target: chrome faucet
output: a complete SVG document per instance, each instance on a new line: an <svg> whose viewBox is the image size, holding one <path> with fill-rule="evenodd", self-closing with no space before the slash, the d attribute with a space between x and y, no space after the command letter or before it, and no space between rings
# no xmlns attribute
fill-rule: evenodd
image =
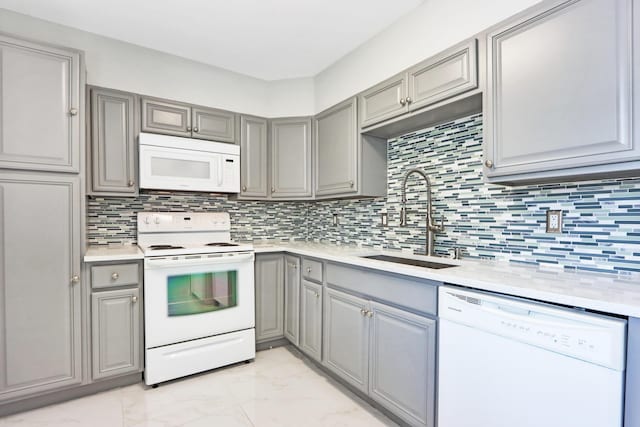
<svg viewBox="0 0 640 427"><path fill-rule="evenodd" d="M425 179L427 188L427 205L426 228L426 255L430 256L434 256L434 233L444 231L444 216L441 217L440 225L433 224L432 215L432 207L431 182L428 176L423 170L415 168L408 171L404 177L402 187L402 204L400 212L400 226L406 226L407 221L406 206L406 187L409 176L415 173L419 174Z"/></svg>

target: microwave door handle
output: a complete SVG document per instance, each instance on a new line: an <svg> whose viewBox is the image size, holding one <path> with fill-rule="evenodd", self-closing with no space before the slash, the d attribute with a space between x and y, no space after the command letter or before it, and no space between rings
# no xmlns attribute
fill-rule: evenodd
<svg viewBox="0 0 640 427"><path fill-rule="evenodd" d="M223 183L223 167L224 161L223 156L219 155L218 157L217 155L218 163L217 173L218 175L218 186L221 186Z"/></svg>

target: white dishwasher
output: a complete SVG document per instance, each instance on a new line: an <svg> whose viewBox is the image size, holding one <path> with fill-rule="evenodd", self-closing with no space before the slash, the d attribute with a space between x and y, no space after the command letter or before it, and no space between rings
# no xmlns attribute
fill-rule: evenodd
<svg viewBox="0 0 640 427"><path fill-rule="evenodd" d="M445 427L621 427L623 418L626 320L519 299L502 297L453 287L444 286L439 288L438 426Z"/></svg>

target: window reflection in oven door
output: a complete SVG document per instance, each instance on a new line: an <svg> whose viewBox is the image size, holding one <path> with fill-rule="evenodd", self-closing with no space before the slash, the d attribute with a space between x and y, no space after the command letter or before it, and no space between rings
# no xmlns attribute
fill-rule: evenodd
<svg viewBox="0 0 640 427"><path fill-rule="evenodd" d="M150 348L254 327L254 280L253 263L254 257L252 253L207 255L152 258L145 259L145 335L146 347Z"/></svg>

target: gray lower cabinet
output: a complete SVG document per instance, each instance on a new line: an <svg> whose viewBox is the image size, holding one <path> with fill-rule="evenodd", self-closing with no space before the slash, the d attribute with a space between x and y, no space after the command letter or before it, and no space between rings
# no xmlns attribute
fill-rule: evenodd
<svg viewBox="0 0 640 427"><path fill-rule="evenodd" d="M255 264L256 334L256 342L259 343L284 337L284 257L280 254L256 255Z"/></svg>
<svg viewBox="0 0 640 427"><path fill-rule="evenodd" d="M82 58L78 51L53 47L25 41L0 34L0 74L2 81L0 88L0 131L0 168L4 168L78 173L80 169L81 110L80 99L81 64Z"/></svg>
<svg viewBox="0 0 640 427"><path fill-rule="evenodd" d="M130 196L135 196L138 192L137 178L138 174L137 150L136 141L138 130L138 95L109 89L93 87L90 90L90 115L88 119L90 124L90 183L89 194L96 194Z"/></svg>
<svg viewBox="0 0 640 427"><path fill-rule="evenodd" d="M370 341L369 396L377 402L410 424L417 426L435 426L435 395L436 320L420 316L379 303L371 302Z"/></svg>
<svg viewBox="0 0 640 427"><path fill-rule="evenodd" d="M323 333L324 365L340 377L364 393L368 393L369 333L369 323L366 315L368 304L367 300L329 288L325 288L324 303Z"/></svg>
<svg viewBox="0 0 640 427"><path fill-rule="evenodd" d="M280 199L285 198L308 198L312 196L312 147L311 118L305 117L301 118L270 119L271 137L270 143L271 173L271 197Z"/></svg>
<svg viewBox="0 0 640 427"><path fill-rule="evenodd" d="M477 40L473 38L463 42L427 59L405 71L384 81L365 91L359 95L360 108L360 127L366 128L408 113L413 112L444 100L477 88L478 82Z"/></svg>
<svg viewBox="0 0 640 427"><path fill-rule="evenodd" d="M138 288L93 292L91 305L92 315L92 376L94 380L141 371L141 309L142 305Z"/></svg>
<svg viewBox="0 0 640 427"><path fill-rule="evenodd" d="M179 102L143 97L142 102L142 131L163 134L232 143L236 143L236 114L228 111L189 105Z"/></svg>
<svg viewBox="0 0 640 427"><path fill-rule="evenodd" d="M571 177L611 176L627 174L632 170L640 170L640 139L638 105L640 98L640 2L636 0L578 0L544 2L487 31L487 88L484 98L484 172L488 181L502 183L548 181Z"/></svg>
<svg viewBox="0 0 640 427"><path fill-rule="evenodd" d="M313 124L314 132L315 182L315 199L325 199L347 197L376 197L386 195L387 144L385 139L367 135L360 135L357 119L358 104L356 96L316 115Z"/></svg>
<svg viewBox="0 0 640 427"><path fill-rule="evenodd" d="M320 362L322 358L322 320L323 290L322 285L303 279L301 285L300 309L299 348L309 356Z"/></svg>
<svg viewBox="0 0 640 427"><path fill-rule="evenodd" d="M80 238L80 177L63 174L27 173L0 171L0 268L0 384L0 401L4 402L82 383L81 341Z"/></svg>
<svg viewBox="0 0 640 427"><path fill-rule="evenodd" d="M93 263L89 267L92 292L91 297L91 330L92 380L99 380L142 371L143 367L142 357L143 353L142 320L143 303L142 298L142 266L139 261L127 262L118 262Z"/></svg>
<svg viewBox="0 0 640 427"><path fill-rule="evenodd" d="M340 377L367 395L410 425L431 427L435 425L435 392L436 320L362 298L331 288L325 288L323 333L324 355L324 365Z"/></svg>
<svg viewBox="0 0 640 427"><path fill-rule="evenodd" d="M299 346L299 313L300 291L300 283L301 279L300 272L300 258L293 256L287 255L284 257L285 269L285 277L284 284L285 288L284 297L284 305L285 309L284 314L284 336L294 345Z"/></svg>
<svg viewBox="0 0 640 427"><path fill-rule="evenodd" d="M241 181L241 191L238 195L238 199L265 199L269 197L268 188L268 141L267 134L268 124L267 119L249 116L241 116L240 137Z"/></svg>

